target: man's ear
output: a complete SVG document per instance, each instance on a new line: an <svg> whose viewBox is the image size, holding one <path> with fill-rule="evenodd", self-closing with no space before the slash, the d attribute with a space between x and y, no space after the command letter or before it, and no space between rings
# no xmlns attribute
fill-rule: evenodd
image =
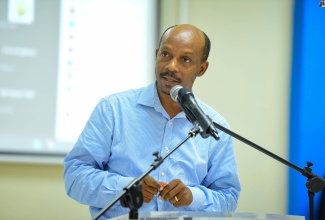
<svg viewBox="0 0 325 220"><path fill-rule="evenodd" d="M156 58L158 54L158 50L159 50L157 47L156 52Z"/></svg>
<svg viewBox="0 0 325 220"><path fill-rule="evenodd" d="M209 63L210 62L206 61L205 62L201 64L201 68L200 71L197 76L199 77L203 76L207 69L208 69Z"/></svg>

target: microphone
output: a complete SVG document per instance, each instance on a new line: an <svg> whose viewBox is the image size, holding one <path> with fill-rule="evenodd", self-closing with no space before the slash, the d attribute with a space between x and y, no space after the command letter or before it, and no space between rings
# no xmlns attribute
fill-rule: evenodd
<svg viewBox="0 0 325 220"><path fill-rule="evenodd" d="M186 116L191 123L195 126L198 124L200 128L200 133L203 138L208 138L211 134L217 141L219 138L217 132L212 120L204 113L197 103L194 96L192 92L185 88L179 85L175 85L170 91L170 95L172 99L180 105L181 109L185 112Z"/></svg>
<svg viewBox="0 0 325 220"><path fill-rule="evenodd" d="M195 115L184 105L179 101L178 100L178 94L179 92L183 87L179 85L175 85L170 91L170 95L172 99L176 102L178 102L181 108L184 112L187 118L190 122L196 126L198 125L198 121Z"/></svg>

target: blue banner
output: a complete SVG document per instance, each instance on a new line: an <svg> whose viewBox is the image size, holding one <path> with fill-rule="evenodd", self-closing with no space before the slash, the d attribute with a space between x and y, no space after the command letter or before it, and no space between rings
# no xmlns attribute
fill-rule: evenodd
<svg viewBox="0 0 325 220"><path fill-rule="evenodd" d="M325 9L322 4L323 1L307 0L295 0L294 5L293 45L292 54L292 66L290 104L290 122L289 153L289 161L302 168L306 166L307 161L313 162L312 171L317 174L325 178ZM306 220L309 220L309 205L308 190L306 186L307 178L300 173L289 168L288 194L288 214L306 216ZM322 192L315 193L315 219L318 219L317 215L319 208L319 201Z"/></svg>

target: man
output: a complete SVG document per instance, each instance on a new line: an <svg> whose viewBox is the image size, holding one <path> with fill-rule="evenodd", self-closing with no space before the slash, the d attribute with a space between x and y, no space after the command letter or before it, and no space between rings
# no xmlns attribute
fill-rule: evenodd
<svg viewBox="0 0 325 220"><path fill-rule="evenodd" d="M154 160L152 153L158 151L162 157L182 141L193 127L180 107L170 96L170 89L176 85L180 85L191 90L196 78L202 76L206 71L209 64L207 60L210 48L210 41L206 34L194 26L186 24L171 27L166 30L160 40L159 47L156 51L156 81L147 87L111 95L104 98L97 105L73 149L66 157L64 161L65 168L64 175L67 194L79 202L90 206L90 212L93 217L121 193L124 187L150 167ZM227 212L236 210L240 187L232 137L220 131L218 141L212 138L203 138L199 135L190 139L174 152L155 170L150 173L141 183L144 202L139 211L216 211ZM197 100L200 107L215 122L225 127L230 128L223 117L201 101ZM122 207L119 202L105 213L106 219L128 213L129 209Z"/></svg>

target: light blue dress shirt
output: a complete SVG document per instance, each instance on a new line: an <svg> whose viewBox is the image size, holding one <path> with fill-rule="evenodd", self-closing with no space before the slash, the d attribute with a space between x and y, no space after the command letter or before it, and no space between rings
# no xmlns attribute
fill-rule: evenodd
<svg viewBox="0 0 325 220"><path fill-rule="evenodd" d="M154 161L153 152L158 151L161 156L165 155L187 137L188 133L193 127L182 112L171 119L162 106L157 93L156 83L152 83L147 87L111 95L102 99L94 109L86 125L74 147L64 160L64 177L67 194L80 203L89 205L91 216L95 217L101 209L105 207L122 192L123 188L129 184L132 180L147 171ZM233 139L222 131L218 131L221 139L217 141L211 137L204 139L199 135L188 140L167 158L156 170L152 171L149 175L161 182L169 182L175 179L179 179L192 190L193 200L189 207L175 208L169 201L159 200L157 194L150 203L144 203L138 211L215 211L226 212L235 211L240 191L240 186L233 144ZM201 101L197 99L198 104L207 115L215 122L229 129L229 126L223 117ZM129 209L122 207L118 201L113 207L106 212L102 219L110 218L129 213Z"/></svg>

